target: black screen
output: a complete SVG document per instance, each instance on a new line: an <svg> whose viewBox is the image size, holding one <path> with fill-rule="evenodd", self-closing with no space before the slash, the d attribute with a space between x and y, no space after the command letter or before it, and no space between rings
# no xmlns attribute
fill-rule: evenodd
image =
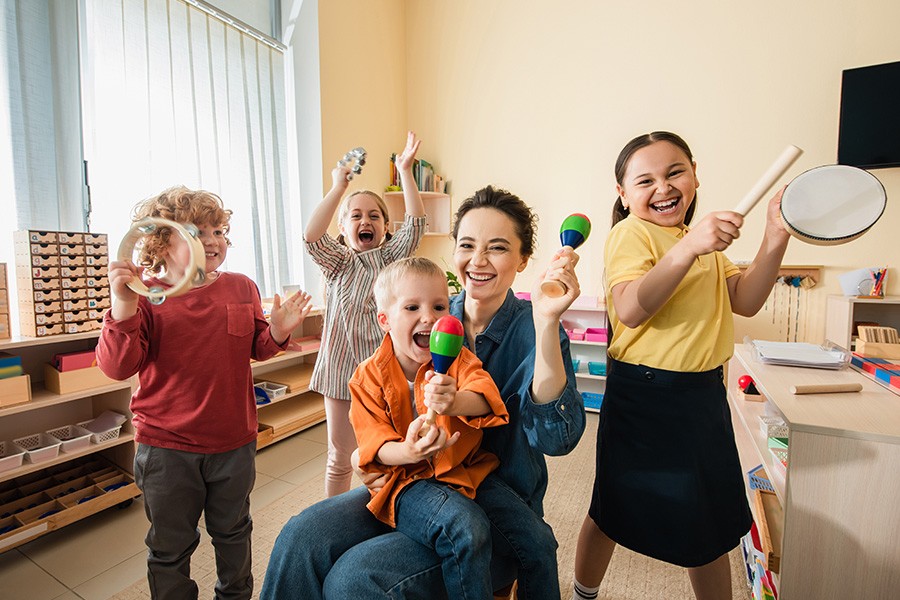
<svg viewBox="0 0 900 600"><path fill-rule="evenodd" d="M842 80L838 152L838 164L865 168L900 167L900 62L884 64L844 70Z"/></svg>

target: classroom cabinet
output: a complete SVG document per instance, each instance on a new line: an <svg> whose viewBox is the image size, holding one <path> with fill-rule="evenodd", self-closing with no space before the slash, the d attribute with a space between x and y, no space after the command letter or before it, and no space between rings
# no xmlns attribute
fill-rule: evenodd
<svg viewBox="0 0 900 600"><path fill-rule="evenodd" d="M880 298L831 295L827 297L826 306L825 338L845 349L852 350L857 337L855 323L875 323L883 327L891 327L900 330L900 296L888 296Z"/></svg>
<svg viewBox="0 0 900 600"><path fill-rule="evenodd" d="M607 335L606 311L604 307L590 306L584 301L569 308L563 315L561 321L570 338L570 349L578 389L584 399L586 411L598 412L605 392Z"/></svg>
<svg viewBox="0 0 900 600"><path fill-rule="evenodd" d="M0 351L21 357L27 383L27 397L4 396L7 402L0 407L0 440L4 446L0 462L0 553L40 536L111 507L128 503L140 493L133 479L134 435L129 407L133 381L113 381L102 375L97 367L58 374L49 364L55 354L94 349L100 331L42 337L15 337L0 343ZM79 425L97 417L109 410L124 416L125 420L118 430L85 436ZM46 432L53 432L67 441L59 441ZM45 374L55 372L53 381ZM0 385L11 380L2 379Z"/></svg>
<svg viewBox="0 0 900 600"><path fill-rule="evenodd" d="M257 393L257 403L259 427L257 446L260 449L321 422L325 420L324 400L322 395L309 389L309 385L316 358L320 347L320 338L324 322L324 309L313 309L293 335L287 350L269 360L251 363L255 385L266 393Z"/></svg>
<svg viewBox="0 0 900 600"><path fill-rule="evenodd" d="M745 474L761 463L774 490L774 501L761 504L753 501L757 493L747 489L755 521L770 542L768 570L777 572L775 579L780 600L867 598L893 598L900 587L900 546L897 542L900 520L896 502L900 494L900 397L850 368L837 371L761 364L744 345L737 345L728 369L728 396L739 454ZM825 383L861 383L862 392L794 395L790 386ZM760 418L779 417L787 427L786 466L779 457L785 455L775 451ZM738 378L746 374L752 377L763 401L746 401L738 392Z"/></svg>
<svg viewBox="0 0 900 600"><path fill-rule="evenodd" d="M419 191L424 204L426 216L426 236L439 236L446 237L450 234L452 217L451 212L451 200L449 195L444 193ZM402 225L405 212L405 204L402 191L398 192L384 192L384 200L388 208L390 221L386 231L394 232Z"/></svg>

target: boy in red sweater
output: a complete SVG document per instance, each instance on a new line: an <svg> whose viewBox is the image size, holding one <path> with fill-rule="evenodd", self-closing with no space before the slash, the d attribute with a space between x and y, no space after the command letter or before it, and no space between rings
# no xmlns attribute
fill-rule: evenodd
<svg viewBox="0 0 900 600"><path fill-rule="evenodd" d="M111 378L124 380L138 373L139 385L131 400L137 447L134 469L136 483L142 492L150 528L147 536L149 589L154 598L197 597L198 587L190 576L190 559L200 540L198 522L202 511L215 549L217 570L216 597L251 598L252 590L249 496L255 481L257 418L250 361L270 358L287 345L292 331L301 324L311 307L309 294L299 292L283 302L276 294L269 325L263 316L258 287L244 275L219 271L230 243L227 237L231 213L215 194L175 186L136 206L134 221L153 216L196 225L205 253L206 280L189 291L155 306L126 286L128 282L145 271L154 275L147 283L168 288L182 279L189 252L187 243L169 227L161 227L145 239L138 266L129 261L111 261L108 275L115 303L106 314L97 350L98 366Z"/></svg>
<svg viewBox="0 0 900 600"><path fill-rule="evenodd" d="M439 318L450 313L448 291L444 272L432 261L422 258L405 258L386 266L374 284L378 323L386 333L380 348L357 368L349 384L351 395L350 419L359 444L359 469L386 475L386 483L373 495L368 507L375 517L419 542L433 548L441 556L444 582L450 598L492 598L489 563L491 554L490 524L483 510L473 501L478 485L500 464L495 455L480 448L483 428L506 424L510 418L496 385L474 353L464 348L445 375L432 372L429 340L432 327ZM434 426L425 425L425 412L431 407L437 414Z"/></svg>

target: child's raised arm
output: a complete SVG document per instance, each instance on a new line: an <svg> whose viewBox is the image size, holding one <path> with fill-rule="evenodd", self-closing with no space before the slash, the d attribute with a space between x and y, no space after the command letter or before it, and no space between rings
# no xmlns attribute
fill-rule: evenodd
<svg viewBox="0 0 900 600"><path fill-rule="evenodd" d="M747 316L754 316L764 304L774 284L791 235L785 228L780 215L780 208L784 187L769 202L767 209L767 222L761 245L755 258L743 274L731 277L727 280L732 310L736 314Z"/></svg>
<svg viewBox="0 0 900 600"><path fill-rule="evenodd" d="M415 133L409 130L406 146L402 153L395 160L395 164L399 171L404 197L405 209L406 214L416 217L424 216L425 212L424 205L413 175L412 168L415 160L415 156L421 141L416 139Z"/></svg>
<svg viewBox="0 0 900 600"><path fill-rule="evenodd" d="M305 240L310 243L315 243L325 234L334 217L342 198L348 187L349 183L347 176L352 172L349 164L342 165L338 164L332 171L333 186L316 208L310 218L305 231Z"/></svg>

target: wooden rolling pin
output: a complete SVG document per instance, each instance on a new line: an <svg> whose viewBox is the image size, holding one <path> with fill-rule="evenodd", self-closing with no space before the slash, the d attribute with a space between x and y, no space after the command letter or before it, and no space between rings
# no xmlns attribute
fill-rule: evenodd
<svg viewBox="0 0 900 600"><path fill-rule="evenodd" d="M831 384L815 384L795 385L790 388L791 392L796 395L803 394L832 393L849 392L858 392L862 390L862 383L833 383Z"/></svg>

